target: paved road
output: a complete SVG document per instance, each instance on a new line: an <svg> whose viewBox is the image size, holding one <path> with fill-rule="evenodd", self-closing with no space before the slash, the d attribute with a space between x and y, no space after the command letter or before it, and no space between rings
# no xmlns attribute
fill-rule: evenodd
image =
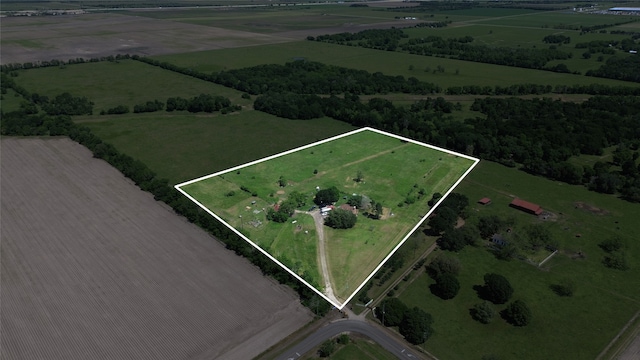
<svg viewBox="0 0 640 360"><path fill-rule="evenodd" d="M338 320L327 325L319 329L315 332L278 357L279 360L294 360L299 358L326 340L343 332L354 332L359 333L368 337L396 356L400 359L422 359L417 354L379 328L366 322L358 320Z"/></svg>

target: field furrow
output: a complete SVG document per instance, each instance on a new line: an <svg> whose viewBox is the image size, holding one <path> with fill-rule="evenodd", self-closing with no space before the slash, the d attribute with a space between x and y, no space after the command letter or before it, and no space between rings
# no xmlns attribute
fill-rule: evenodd
<svg viewBox="0 0 640 360"><path fill-rule="evenodd" d="M1 348L0 357L4 359L160 359L190 359L205 354L212 359L231 351L254 356L307 322L311 317L294 295L263 276L256 268L227 250L217 241L162 206L103 161L94 159L88 150L66 139L22 139L4 138L2 142L2 237ZM271 333L265 341L264 331Z"/></svg>

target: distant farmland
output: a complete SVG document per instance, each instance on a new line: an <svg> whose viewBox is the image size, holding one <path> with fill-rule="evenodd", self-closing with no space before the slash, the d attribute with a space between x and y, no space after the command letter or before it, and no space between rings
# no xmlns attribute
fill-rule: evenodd
<svg viewBox="0 0 640 360"><path fill-rule="evenodd" d="M67 139L25 139L3 138L2 144L1 313L1 359L176 359L251 358L308 322L312 318L290 290L265 277L245 260L228 251L217 241L155 201L150 194L141 191L105 162L93 158L87 149Z"/></svg>

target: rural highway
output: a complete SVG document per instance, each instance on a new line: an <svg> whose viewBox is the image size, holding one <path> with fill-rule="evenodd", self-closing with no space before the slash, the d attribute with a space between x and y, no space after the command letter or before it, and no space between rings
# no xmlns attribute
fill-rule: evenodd
<svg viewBox="0 0 640 360"><path fill-rule="evenodd" d="M355 332L366 336L396 356L400 359L421 359L422 357L418 355L379 328L364 321L360 320L338 320L327 325L321 328L288 350L277 358L279 360L294 360L299 358L326 340L344 332Z"/></svg>

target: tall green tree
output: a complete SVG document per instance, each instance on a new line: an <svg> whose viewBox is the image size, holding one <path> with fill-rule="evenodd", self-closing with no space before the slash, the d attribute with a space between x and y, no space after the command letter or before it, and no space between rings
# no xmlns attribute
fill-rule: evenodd
<svg viewBox="0 0 640 360"><path fill-rule="evenodd" d="M436 278L436 283L431 286L432 293L441 298L447 300L454 298L457 294L460 288L460 284L456 277L449 273L444 273Z"/></svg>
<svg viewBox="0 0 640 360"><path fill-rule="evenodd" d="M503 304L507 302L512 296L514 291L508 280L503 276L498 274L492 273L488 273L484 275L484 285L482 289L482 295L488 300L496 304Z"/></svg>
<svg viewBox="0 0 640 360"><path fill-rule="evenodd" d="M324 224L330 227L337 229L347 229L352 227L356 224L357 220L357 216L350 211L344 210L345 209L336 208L330 212L326 219L325 218Z"/></svg>
<svg viewBox="0 0 640 360"><path fill-rule="evenodd" d="M399 326L399 330L406 340L415 345L422 344L431 336L433 331L431 327L433 320L430 314L417 307L415 307L406 311L403 319Z"/></svg>
<svg viewBox="0 0 640 360"><path fill-rule="evenodd" d="M322 189L317 192L314 201L316 204L322 206L331 204L335 202L339 199L340 193L338 189L334 186L326 189Z"/></svg>
<svg viewBox="0 0 640 360"><path fill-rule="evenodd" d="M385 298L376 309L375 313L377 318L382 322L384 326L399 326L409 308L398 298Z"/></svg>
<svg viewBox="0 0 640 360"><path fill-rule="evenodd" d="M524 301L520 300L516 300L509 304L502 314L507 321L513 325L518 326L525 326L529 324L531 320L532 316L531 311Z"/></svg>

